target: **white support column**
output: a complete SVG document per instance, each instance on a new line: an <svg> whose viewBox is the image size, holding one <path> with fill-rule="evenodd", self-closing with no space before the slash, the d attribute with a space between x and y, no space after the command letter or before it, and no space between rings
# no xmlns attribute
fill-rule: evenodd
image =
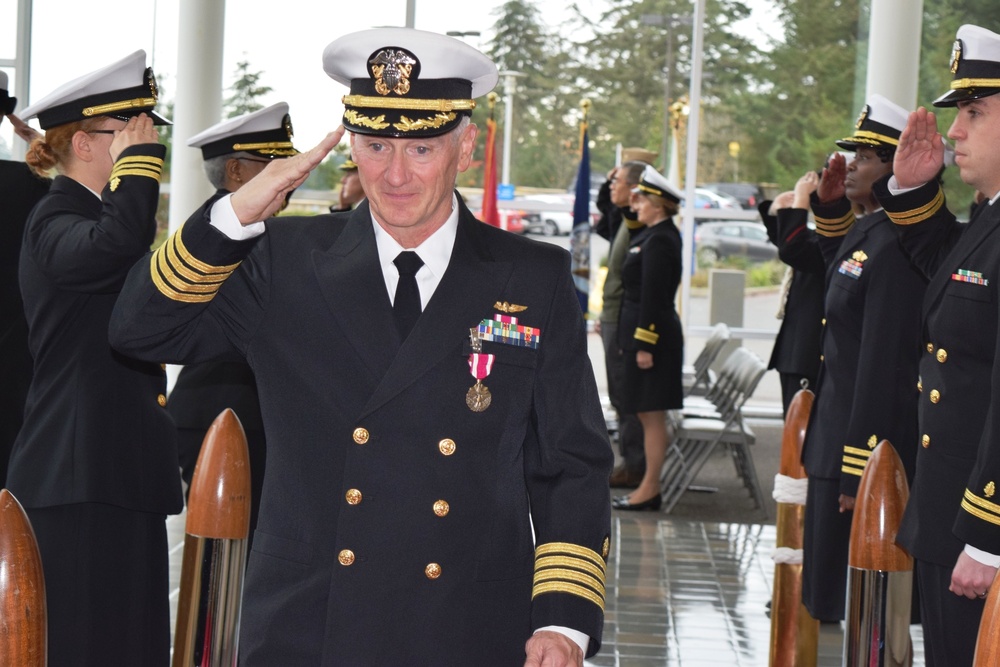
<svg viewBox="0 0 1000 667"><path fill-rule="evenodd" d="M17 26L16 31L14 96L18 99L21 109L30 103L31 44L33 4L32 0L18 0ZM28 145L14 133L13 138L11 158L22 162Z"/></svg>
<svg viewBox="0 0 1000 667"><path fill-rule="evenodd" d="M691 277L694 264L694 256L692 251L694 240L694 190L696 185L700 126L700 105L703 62L703 21L705 14L705 0L696 0L693 4L692 27L692 44L691 49L692 59L689 98L690 113L688 117L687 136L687 152L685 170L685 201L682 213L682 227L681 231L683 242L681 297L679 306L682 325L685 336L690 322L690 299Z"/></svg>
<svg viewBox="0 0 1000 667"><path fill-rule="evenodd" d="M897 104L909 110L915 109L917 105L917 93L920 57L923 0L871 0L867 70L866 99L873 93L881 94Z"/></svg>
<svg viewBox="0 0 1000 667"><path fill-rule="evenodd" d="M200 150L187 147L186 142L190 137L221 120L222 76L225 0L181 0L179 8L177 93L175 97L169 215L169 229L174 230L210 196L213 191L204 174Z"/></svg>

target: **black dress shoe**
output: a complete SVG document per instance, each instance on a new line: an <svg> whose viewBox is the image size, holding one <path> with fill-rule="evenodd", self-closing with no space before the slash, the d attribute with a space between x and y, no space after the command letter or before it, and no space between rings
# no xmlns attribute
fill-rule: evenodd
<svg viewBox="0 0 1000 667"><path fill-rule="evenodd" d="M643 478L643 474L630 471L623 467L615 468L610 477L609 486L615 488L634 488L638 487Z"/></svg>
<svg viewBox="0 0 1000 667"><path fill-rule="evenodd" d="M662 497L658 494L645 501L639 503L631 504L627 495L612 498L612 509L628 511L639 511L646 510L659 511L662 501Z"/></svg>

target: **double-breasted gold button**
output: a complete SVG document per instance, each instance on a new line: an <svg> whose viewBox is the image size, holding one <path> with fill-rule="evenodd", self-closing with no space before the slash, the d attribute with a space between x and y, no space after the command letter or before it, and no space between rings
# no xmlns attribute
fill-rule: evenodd
<svg viewBox="0 0 1000 667"><path fill-rule="evenodd" d="M360 444L366 444L370 437L369 433L366 428L358 427L353 432L353 439L355 443Z"/></svg>
<svg viewBox="0 0 1000 667"><path fill-rule="evenodd" d="M918 392L922 392L923 390L922 380L918 380L917 386Z"/></svg>
<svg viewBox="0 0 1000 667"><path fill-rule="evenodd" d="M351 505L358 505L362 500L362 494L360 490L352 488L347 491L345 495L346 502Z"/></svg>
<svg viewBox="0 0 1000 667"><path fill-rule="evenodd" d="M823 319L822 317L821 323L824 327L827 323L827 319L824 317Z"/></svg>
<svg viewBox="0 0 1000 667"><path fill-rule="evenodd" d="M825 359L825 355L820 354L820 360L822 363Z"/></svg>
<svg viewBox="0 0 1000 667"><path fill-rule="evenodd" d="M354 552L348 549L344 549L339 552L338 556L338 560L342 566L348 566L352 565L355 561L355 556Z"/></svg>
<svg viewBox="0 0 1000 667"><path fill-rule="evenodd" d="M928 353L933 353L934 351L934 347L933 343L928 342L926 346Z"/></svg>
<svg viewBox="0 0 1000 667"><path fill-rule="evenodd" d="M926 434L924 434L921 439L921 443L924 448L928 448L930 445L930 436Z"/></svg>
<svg viewBox="0 0 1000 667"><path fill-rule="evenodd" d="M931 391L929 396L931 403L936 404L940 401L941 396L939 391L935 389Z"/></svg>
<svg viewBox="0 0 1000 667"><path fill-rule="evenodd" d="M444 500L437 500L433 505L433 511L435 515L439 517L443 517L447 515L450 510L450 506L448 502Z"/></svg>
<svg viewBox="0 0 1000 667"><path fill-rule="evenodd" d="M438 446L440 453L446 456L450 456L455 452L457 447L455 441L449 438L446 438L439 441Z"/></svg>
<svg viewBox="0 0 1000 667"><path fill-rule="evenodd" d="M167 405L167 399L165 395L163 394L158 394L157 398L157 402L159 406L164 407Z"/></svg>
<svg viewBox="0 0 1000 667"><path fill-rule="evenodd" d="M440 577L442 573L442 569L440 565L432 562L428 564L425 568L425 574L428 579L434 580Z"/></svg>
<svg viewBox="0 0 1000 667"><path fill-rule="evenodd" d="M937 350L936 358L938 362L943 364L947 361L948 355L947 351L942 348Z"/></svg>

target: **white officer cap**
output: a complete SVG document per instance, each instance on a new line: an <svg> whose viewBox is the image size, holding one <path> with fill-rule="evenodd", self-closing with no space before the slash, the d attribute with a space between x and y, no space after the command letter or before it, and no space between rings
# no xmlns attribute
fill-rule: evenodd
<svg viewBox="0 0 1000 667"><path fill-rule="evenodd" d="M683 196L667 179L651 166L647 165L644 169L642 176L638 185L632 189L632 193L643 194L649 194L661 197L679 204Z"/></svg>
<svg viewBox="0 0 1000 667"><path fill-rule="evenodd" d="M156 125L169 125L170 122L153 111L158 98L158 90L152 68L145 67L146 56L145 51L139 50L112 64L73 80L23 110L22 116L25 121L37 117L42 130L93 117L107 116L125 120L144 112L151 117Z"/></svg>
<svg viewBox="0 0 1000 667"><path fill-rule="evenodd" d="M956 106L958 102L986 97L1000 92L1000 35L979 26L967 24L960 27L957 32L951 59L951 71L953 75L951 90L933 101L934 106L943 107Z"/></svg>
<svg viewBox="0 0 1000 667"><path fill-rule="evenodd" d="M491 91L498 81L498 71L492 60L464 42L441 34L405 28L378 28L345 35L327 46L323 55L324 70L333 79L350 87L350 94L343 98L345 109L343 124L350 131L361 134L400 137L436 136L448 132L476 107L474 99Z"/></svg>
<svg viewBox="0 0 1000 667"><path fill-rule="evenodd" d="M280 102L266 108L234 118L223 121L195 135L187 141L187 145L201 149L204 160L239 152L247 152L266 159L283 158L298 154L291 141L293 131L287 103Z"/></svg>
<svg viewBox="0 0 1000 667"><path fill-rule="evenodd" d="M906 124L909 112L879 94L871 94L857 119L855 132L852 136L836 141L837 146L849 151L855 151L860 147L880 148L884 147L895 148L898 144L900 135Z"/></svg>

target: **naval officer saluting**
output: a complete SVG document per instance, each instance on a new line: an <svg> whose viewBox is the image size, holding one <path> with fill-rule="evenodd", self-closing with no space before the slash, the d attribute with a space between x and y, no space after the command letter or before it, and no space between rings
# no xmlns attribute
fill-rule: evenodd
<svg viewBox="0 0 1000 667"><path fill-rule="evenodd" d="M492 61L457 39L410 29L376 29L343 36L327 46L323 62L328 75L350 87L343 116L367 200L351 213L259 222L278 209L287 191L301 183L343 134L337 130L309 152L273 163L241 190L199 211L158 251L133 267L110 330L114 346L132 356L188 363L236 353L248 360L257 379L269 452L262 503L245 585L240 652L245 665L542 665L577 665L600 648L610 521L608 482L612 459L566 252L481 224L454 193L457 173L469 167L477 134L468 117L476 99L494 87L499 75Z"/></svg>

